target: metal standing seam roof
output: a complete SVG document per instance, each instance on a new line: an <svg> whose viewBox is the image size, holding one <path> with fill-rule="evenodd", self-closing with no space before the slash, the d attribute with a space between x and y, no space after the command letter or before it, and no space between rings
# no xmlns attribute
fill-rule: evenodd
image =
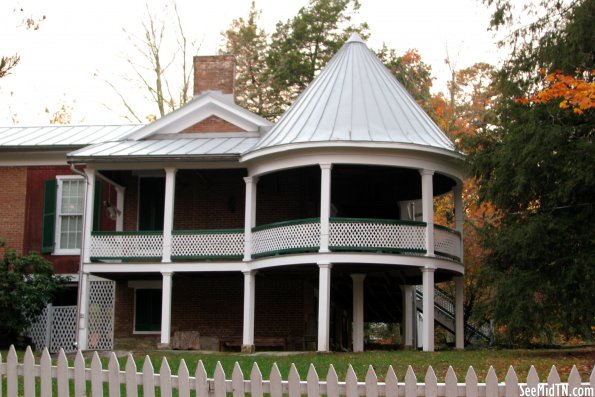
<svg viewBox="0 0 595 397"><path fill-rule="evenodd" d="M222 137L220 138L193 138L171 139L139 140L140 141L130 140L98 144L83 148L68 154L68 158L85 159L106 159L118 157L144 158L159 157L189 157L205 155L226 155L233 156L238 155L250 148L258 141L259 137Z"/></svg>
<svg viewBox="0 0 595 397"><path fill-rule="evenodd" d="M262 149L297 143L332 141L343 142L383 142L411 144L427 146L454 151L454 145L426 113L421 108L403 86L368 48L361 38L355 32L346 43L329 62L325 68L298 98L269 132L260 139L258 143L245 154Z"/></svg>
<svg viewBox="0 0 595 397"><path fill-rule="evenodd" d="M123 139L143 126L143 124L129 124L125 125L54 125L34 127L21 127L17 126L5 127L0 127L0 148L25 148L32 147L37 148L44 147L42 148L77 146L81 146L110 141L114 141Z"/></svg>

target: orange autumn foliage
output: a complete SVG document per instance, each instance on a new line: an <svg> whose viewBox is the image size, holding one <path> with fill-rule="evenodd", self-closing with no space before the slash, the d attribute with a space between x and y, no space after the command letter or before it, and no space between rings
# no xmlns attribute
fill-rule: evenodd
<svg viewBox="0 0 595 397"><path fill-rule="evenodd" d="M595 107L595 82L590 81L563 74L559 71L548 74L543 69L540 73L545 76L543 80L545 88L529 98L523 97L517 100L517 103L527 104L532 103L538 103L545 104L557 100L562 99L559 104L560 108L565 109L571 109L577 114L582 114L587 110ZM589 77L595 75L595 70L588 73Z"/></svg>

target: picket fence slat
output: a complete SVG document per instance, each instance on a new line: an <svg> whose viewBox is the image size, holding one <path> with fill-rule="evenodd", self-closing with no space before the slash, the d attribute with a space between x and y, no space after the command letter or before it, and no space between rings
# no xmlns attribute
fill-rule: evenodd
<svg viewBox="0 0 595 397"><path fill-rule="evenodd" d="M43 351L40 360L40 397L51 397L52 393L52 373L51 358L48 350L46 346Z"/></svg>
<svg viewBox="0 0 595 397"><path fill-rule="evenodd" d="M384 395L387 397L399 397L399 392L398 379L391 364L389 365L385 381L385 391Z"/></svg>
<svg viewBox="0 0 595 397"><path fill-rule="evenodd" d="M190 397L191 385L190 381L190 377L188 368L184 359L181 359L179 368L178 373L178 383L179 397Z"/></svg>
<svg viewBox="0 0 595 397"><path fill-rule="evenodd" d="M465 395L468 397L479 397L478 384L478 379L474 369L472 366L470 366L465 377Z"/></svg>
<svg viewBox="0 0 595 397"><path fill-rule="evenodd" d="M90 396L103 397L106 390L109 397L120 397L122 387L126 390L126 397L138 397L141 383L144 397L155 397L157 385L162 397L188 397L196 390L196 397L228 396L239 397L245 396L262 397L267 394L273 397L287 396L292 397L319 397L323 395L330 397L384 397L517 397L527 388L543 391L547 387L547 395L553 397L564 395L566 391L580 395L589 396L592 391L586 389L595 386L595 368L591 373L589 379L583 383L577 367L573 365L566 383L561 382L559 373L555 365L550 369L546 382L542 382L534 366L530 368L525 383L520 383L514 367L509 366L504 380L500 384L493 366L489 369L484 383L479 383L474 368L469 366L464 383L459 383L454 369L449 367L444 378L444 383L440 383L434 369L429 365L425 374L423 383L418 383L414 370L409 365L403 382L399 383L393 367L389 366L384 382L380 381L373 367L368 365L364 382L359 382L353 367L349 365L344 381L340 381L333 365L329 366L325 381L321 381L316 368L310 363L305 381L301 379L295 364L291 365L287 380L283 380L277 364L273 364L268 380L264 380L258 365L254 362L248 380L237 361L234 366L231 378L227 379L221 363L217 361L213 378L209 378L202 361L198 362L194 377L190 375L186 362L181 359L177 375L173 375L167 357L162 359L159 374L155 374L152 360L145 355L142 372L138 372L133 356L129 353L122 371L115 353L110 353L107 370L103 368L97 352L93 353L90 368L86 367L82 353L77 351L71 368L64 350L59 352L56 363L53 367L48 349L43 350L38 366L30 347L26 350L21 364L15 350L12 346L4 360L0 354L0 397L19 397L35 397L36 383L39 378L40 396L52 397L53 381L57 387L57 397L69 397L71 380L74 386L74 397L83 397L87 395L87 381L90 381ZM23 390L18 390L22 383Z"/></svg>
<svg viewBox="0 0 595 397"><path fill-rule="evenodd" d="M35 397L35 381L34 366L35 362L32 350L29 346L25 353L23 361L24 373L23 388L23 392L24 397Z"/></svg>
<svg viewBox="0 0 595 397"><path fill-rule="evenodd" d="M18 390L17 367L18 361L16 351L12 345L7 356L6 368L7 380L6 384L7 392L7 397L18 397Z"/></svg>
<svg viewBox="0 0 595 397"><path fill-rule="evenodd" d="M374 370L370 364L368 370L366 374L365 381L366 390L365 391L365 397L378 397L379 393L378 388L378 379Z"/></svg>
<svg viewBox="0 0 595 397"><path fill-rule="evenodd" d="M215 369L214 376L214 397L226 397L227 390L226 389L225 373L220 362L218 362Z"/></svg>
<svg viewBox="0 0 595 397"><path fill-rule="evenodd" d="M80 349L75 356L74 365L74 397L87 397L86 382L86 376L85 363L84 358Z"/></svg>
<svg viewBox="0 0 595 397"><path fill-rule="evenodd" d="M505 377L505 397L517 397L519 394L519 389L518 378L512 366L510 366Z"/></svg>
<svg viewBox="0 0 595 397"><path fill-rule="evenodd" d="M274 363L271 369L271 372L269 377L270 381L270 393L271 397L282 397L283 393L282 380L280 372L276 363Z"/></svg>

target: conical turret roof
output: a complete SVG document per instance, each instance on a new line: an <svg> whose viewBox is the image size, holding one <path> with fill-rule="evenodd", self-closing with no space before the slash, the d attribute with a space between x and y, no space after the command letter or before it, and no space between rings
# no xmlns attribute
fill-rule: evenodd
<svg viewBox="0 0 595 397"><path fill-rule="evenodd" d="M310 143L337 145L344 143L389 143L421 145L426 147L454 151L454 146L450 140L416 102L401 84L368 48L359 35L353 34L345 44L329 62L325 68L298 98L269 132L265 134L249 152L253 152L286 145ZM250 157L259 155L254 155L246 153Z"/></svg>

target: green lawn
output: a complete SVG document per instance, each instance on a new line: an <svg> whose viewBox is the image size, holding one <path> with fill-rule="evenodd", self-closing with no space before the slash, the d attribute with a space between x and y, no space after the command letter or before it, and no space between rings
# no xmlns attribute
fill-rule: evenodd
<svg viewBox="0 0 595 397"><path fill-rule="evenodd" d="M286 378L291 364L295 363L301 377L305 379L310 363L314 364L320 377L324 379L330 363L334 365L340 379L344 378L348 365L352 365L358 375L358 379L363 379L369 365L372 365L379 378L384 378L389 365L393 366L399 379L403 379L408 366L410 364L421 381L429 365L433 366L439 381L443 381L448 366L453 366L460 382L463 381L468 367L473 366L479 378L484 379L490 366L494 366L499 379L503 379L510 365L514 366L520 381L524 381L531 365L535 366L542 380L545 380L552 365L556 365L564 382L574 364L576 365L584 382L588 379L595 364L595 346L580 347L553 349L497 349L454 351L442 351L431 353L415 351L397 351L393 352L377 351L356 354L352 353L331 353L327 354L309 353L301 353L286 355L274 355L266 353L251 355L236 353L216 353L164 351L141 351L133 353L140 372L144 358L147 354L151 357L156 373L159 369L163 355L167 358L173 373L177 373L180 360L184 359L193 375L198 360L202 360L207 370L208 376L212 377L216 362L220 361L227 375L230 376L235 362L239 363L247 378L253 362L257 362L263 375L267 380L272 364L276 362L284 378ZM125 354L119 354L122 369L126 360ZM107 356L103 354L104 369L107 365ZM5 361L6 351L1 353ZM72 366L72 357L68 358Z"/></svg>

